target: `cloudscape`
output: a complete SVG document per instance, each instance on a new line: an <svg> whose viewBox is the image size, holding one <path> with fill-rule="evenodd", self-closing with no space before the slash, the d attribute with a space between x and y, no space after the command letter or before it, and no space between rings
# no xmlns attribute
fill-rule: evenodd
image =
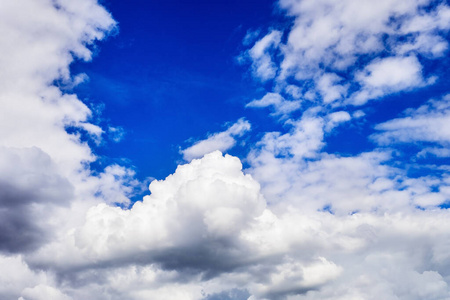
<svg viewBox="0 0 450 300"><path fill-rule="evenodd" d="M0 299L35 300L203 299L208 300L415 299L450 300L450 65L449 54L450 4L442 0L367 0L189 1L5 0L0 2L0 271Z"/></svg>

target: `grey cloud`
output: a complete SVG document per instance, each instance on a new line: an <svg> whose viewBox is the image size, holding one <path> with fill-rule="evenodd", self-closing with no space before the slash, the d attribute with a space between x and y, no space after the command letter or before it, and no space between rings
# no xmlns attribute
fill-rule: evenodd
<svg viewBox="0 0 450 300"><path fill-rule="evenodd" d="M32 209L25 207L26 208L17 207L12 209L2 207L4 208L0 208L0 251L12 253L21 253L30 251L35 249L47 241L48 241L48 235L45 230L44 230L38 226L33 218Z"/></svg>
<svg viewBox="0 0 450 300"><path fill-rule="evenodd" d="M0 147L0 206L7 207L11 207L33 203L53 203L63 205L67 205L73 196L73 188L68 179L58 173L57 167L49 155L38 148L34 147L30 148L12 148Z"/></svg>
<svg viewBox="0 0 450 300"><path fill-rule="evenodd" d="M43 214L39 208L44 204L59 205L67 206L73 195L73 188L67 179L57 173L56 167L49 156L37 148L27 148L21 149L0 147L0 250L17 253L34 249L47 241L48 237L43 221L39 217Z"/></svg>

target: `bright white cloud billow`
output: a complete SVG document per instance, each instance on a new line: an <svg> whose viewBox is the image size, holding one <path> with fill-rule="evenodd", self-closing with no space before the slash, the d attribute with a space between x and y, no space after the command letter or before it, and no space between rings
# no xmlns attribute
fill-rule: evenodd
<svg viewBox="0 0 450 300"><path fill-rule="evenodd" d="M363 127L375 109L368 100L431 85L438 77L427 70L426 61L443 59L447 53L450 10L445 2L422 0L341 1L327 0L280 0L277 4L292 22L256 40L262 30L248 31L243 43L249 47L240 58L250 60L250 71L256 80L274 88L245 106L249 109L270 107L279 125L276 130L255 133L256 143L248 139L242 159L223 153L232 148L244 134L250 134L250 118L242 118L221 132L211 134L180 152L186 162L163 180L154 180L149 187L150 194L128 208L129 196L138 184L132 170L112 164L95 174L88 166L97 159L85 139L99 143L105 133L118 143L127 128L117 127L102 128L91 122L92 112L77 96L63 91L53 83L61 82L71 87L85 78L70 74L69 65L75 59L91 60L91 45L116 27L110 14L94 0L9 0L0 3L0 273L0 298L24 300L54 299L59 300L237 299L260 300L424 299L441 300L450 299L450 211L450 177L447 163L420 165L421 160L430 157L444 159L449 157L449 95L425 100L392 119ZM330 140L343 147L353 135L339 135L350 128L370 145L352 152L333 150ZM435 172L413 174L411 170L419 166ZM409 155L414 150L411 159L399 163L398 157Z"/></svg>

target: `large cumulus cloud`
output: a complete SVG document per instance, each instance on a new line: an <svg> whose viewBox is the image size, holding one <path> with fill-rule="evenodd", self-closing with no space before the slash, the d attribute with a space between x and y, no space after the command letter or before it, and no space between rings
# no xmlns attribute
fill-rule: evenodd
<svg viewBox="0 0 450 300"><path fill-rule="evenodd" d="M153 181L150 186L151 195L144 198L142 202L138 202L128 211L102 204L90 209L87 214L86 224L75 233L75 244L88 256L97 260L144 255L149 262L158 261L172 268L191 268L195 269L224 268L234 267L227 248L236 248L237 252L234 259L239 259L239 238L240 232L252 222L254 218L261 214L265 206L265 202L259 191L259 184L248 175L244 175L241 171L242 166L238 159L227 155L223 157L220 152L214 152L199 160L194 160L190 164L179 166L176 172L162 181Z"/></svg>

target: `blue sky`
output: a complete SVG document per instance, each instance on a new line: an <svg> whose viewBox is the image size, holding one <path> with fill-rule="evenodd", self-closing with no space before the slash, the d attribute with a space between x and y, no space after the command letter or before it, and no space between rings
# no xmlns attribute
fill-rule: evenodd
<svg viewBox="0 0 450 300"><path fill-rule="evenodd" d="M221 131L225 122L233 122L246 114L252 116L255 112L246 112L245 103L263 93L263 88L245 72L245 68L237 63L236 59L245 48L241 42L247 30L260 27L276 18L273 1L260 2L256 11L253 2L207 2L203 1L185 2L154 2L142 1L130 4L117 1L109 1L104 4L111 11L116 11L114 17L119 24L118 33L99 45L97 58L88 64L82 63L73 66L89 76L89 81L77 87L76 92L95 104L105 103L105 110L102 117L114 125L123 127L126 132L124 143L110 144L97 150L107 157L125 157L131 159L141 175L162 178L174 171L179 157L178 148L184 146L186 140L203 138L207 132ZM129 9L140 6L139 10Z"/></svg>
<svg viewBox="0 0 450 300"><path fill-rule="evenodd" d="M0 6L0 213L0 298L24 300L133 299L231 300L448 299L450 295L450 131L449 54L450 6L447 0L359 0L189 1L5 0Z"/></svg>
<svg viewBox="0 0 450 300"><path fill-rule="evenodd" d="M207 134L222 131L226 125L244 117L252 124L254 130L244 137L248 147L237 147L229 151L244 160L251 146L255 144L264 132L287 130L282 121L267 117L268 111L260 111L246 107L246 103L261 97L274 89L274 82L261 82L250 73L247 63L237 62L252 45L245 45L244 38L249 32L259 32L259 39L273 29L284 30L283 41L287 39L289 26L294 22L272 1L255 2L247 1L233 3L218 1L213 2L197 1L187 3L170 1L157 3L144 1L131 4L113 1L103 3L113 14L118 26L110 37L96 48L96 57L92 62L75 64L72 70L86 73L89 79L74 90L80 97L93 105L104 105L99 118L99 122L123 129L124 134L122 142L107 141L95 150L102 158L97 163L108 164L112 161L118 161L135 169L140 180L150 177L161 179L172 173L180 162L180 149L188 146L197 140L205 138ZM445 94L448 84L448 60L431 60L422 57L424 72L441 75L436 83L419 88L407 89L381 97L383 101L372 102L362 107L366 114L363 120L338 128L327 136L325 151L346 156L372 150L376 147L367 137L374 132L374 125L400 116L406 108L417 108L427 99ZM339 70L339 75L349 78L354 70ZM395 163L411 163L407 153ZM390 55L382 51L371 55L367 59ZM426 159L435 164L436 157L422 157ZM419 171L419 174L433 172L428 169ZM445 159L437 159L437 163L445 163ZM278 55L273 60L282 60ZM301 110L292 114L301 115ZM130 7L139 7L138 11Z"/></svg>

